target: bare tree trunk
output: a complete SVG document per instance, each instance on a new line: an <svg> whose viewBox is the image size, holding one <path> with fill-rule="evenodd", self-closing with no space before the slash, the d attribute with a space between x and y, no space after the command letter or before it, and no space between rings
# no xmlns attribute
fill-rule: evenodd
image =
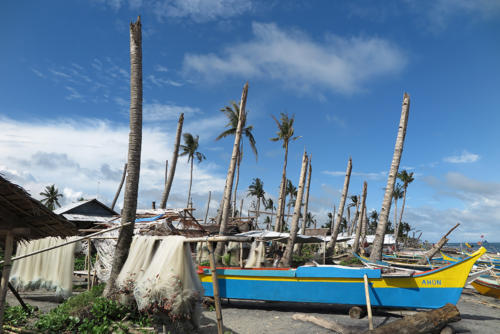
<svg viewBox="0 0 500 334"><path fill-rule="evenodd" d="M166 160L165 168L164 183L164 191L163 189L162 197L160 201L160 208L162 208L162 205L165 200L165 206L166 204L166 189L168 182L168 160Z"/></svg>
<svg viewBox="0 0 500 334"><path fill-rule="evenodd" d="M305 197L304 212L302 223L302 227L300 231L300 234L305 235L307 220L308 205L309 199L309 195L311 179L312 171L312 153L309 157L308 169L307 182ZM300 243L298 249L298 253L301 254L302 248L302 243Z"/></svg>
<svg viewBox="0 0 500 334"><path fill-rule="evenodd" d="M191 193L192 186L193 168L193 162L194 158L193 156L191 160L190 171L190 181L189 185L188 196L186 208L188 208L190 207Z"/></svg>
<svg viewBox="0 0 500 334"><path fill-rule="evenodd" d="M347 231L346 231L348 235L349 233L351 221L350 216L350 208L348 205L347 209L347 213L346 218L347 224L348 226L346 227Z"/></svg>
<svg viewBox="0 0 500 334"><path fill-rule="evenodd" d="M285 202L286 190L286 169L287 165L288 147L288 143L285 143L285 154L283 167L282 174L278 204L276 216L275 227L275 231L280 233L281 229L281 223L283 219Z"/></svg>
<svg viewBox="0 0 500 334"><path fill-rule="evenodd" d="M142 134L142 38L140 17L138 17L137 22L130 24L130 60L131 64L130 73L131 77L130 82L131 97L130 104L130 127L128 157L127 177L126 181L124 197L124 204L121 219L121 225L132 221L132 224L123 227L120 231L113 259L111 273L104 292L104 296L109 296L114 292L116 279L122 268L127 258L133 235L136 214L140 169Z"/></svg>
<svg viewBox="0 0 500 334"><path fill-rule="evenodd" d="M256 228L258 228L258 222L260 214L260 198L257 197L257 206L256 211L257 209L256 216ZM241 214L240 215L241 217Z"/></svg>
<svg viewBox="0 0 500 334"><path fill-rule="evenodd" d="M359 214L359 218L358 223L356 227L355 233L355 237L352 250L353 254L358 252L359 245L359 241L361 233L363 222L366 212L366 206L367 186L367 182L365 181L363 185L363 189L361 203L361 214Z"/></svg>
<svg viewBox="0 0 500 334"><path fill-rule="evenodd" d="M160 206L163 209L165 209L171 188L175 173L176 167L179 151L180 144L182 131L184 117L184 113L181 113L179 117L177 128L173 154L169 174Z"/></svg>
<svg viewBox="0 0 500 334"><path fill-rule="evenodd" d="M397 222L396 224L397 218L397 200L398 202L397 198L394 198L394 237L397 238L396 229L396 228Z"/></svg>
<svg viewBox="0 0 500 334"><path fill-rule="evenodd" d="M240 103L240 113L233 148L232 155L226 179L225 190L222 203L221 221L220 226L219 235L225 235L226 231L231 203L231 194L233 185L235 169L237 160L242 132L243 124L245 124L245 119L246 115L245 111L248 89L248 81L244 86ZM215 251L217 263L220 263L223 250L223 243L219 242Z"/></svg>
<svg viewBox="0 0 500 334"><path fill-rule="evenodd" d="M236 206L237 194L237 190L239 182L240 169L240 165L242 157L243 152L242 151L243 147L242 143L240 144L239 153L237 159L236 179L235 186L234 185L233 204L233 213L232 217L236 217L235 212L236 214ZM241 211L240 212L240 216L242 216Z"/></svg>
<svg viewBox="0 0 500 334"><path fill-rule="evenodd" d="M402 109L398 133L396 141L395 148L385 191L385 195L379 217L379 221L377 227L372 251L370 257L371 262L381 261L384 238L388 222L388 218L391 206L392 196L402 154L406 132L410 107L410 97L406 92L403 99Z"/></svg>
<svg viewBox="0 0 500 334"><path fill-rule="evenodd" d="M302 201L304 190L305 182L305 178L307 171L308 157L306 152L304 151L300 176L299 181L299 186L295 203L294 211L290 230L290 234L285 253L282 261L285 267L290 267L292 263L293 250L296 237L298 229L298 224L301 208Z"/></svg>
<svg viewBox="0 0 500 334"><path fill-rule="evenodd" d="M112 203L111 210L114 210L114 208L116 204L118 198L124 183L126 177L127 171L127 163L125 163L123 172L121 180L119 186Z"/></svg>
<svg viewBox="0 0 500 334"><path fill-rule="evenodd" d="M211 191L209 191L208 199L207 204L207 208L205 216L204 223L207 224L208 215L210 206L211 196Z"/></svg>
<svg viewBox="0 0 500 334"><path fill-rule="evenodd" d="M365 211L363 215L362 225L361 238L360 236L361 253L364 254L364 245L366 236L368 219L366 207L365 205Z"/></svg>
<svg viewBox="0 0 500 334"><path fill-rule="evenodd" d="M343 213L347 196L352 168L352 160L350 156L349 158L346 173L343 189L336 220L331 238L331 239L327 245L327 256L331 256L335 252L335 248L336 240L338 236L341 222L342 221Z"/></svg>
<svg viewBox="0 0 500 334"><path fill-rule="evenodd" d="M400 216L399 220L395 227L395 231L394 235L395 241L395 248L397 251L398 247L398 243L397 241L399 233L400 226L402 222L403 213L405 208L406 195L407 191L407 187L405 187L404 190L403 197L403 201Z"/></svg>
<svg viewBox="0 0 500 334"><path fill-rule="evenodd" d="M447 236L455 229L461 224L457 223L454 227L449 230L440 240L438 243L434 244L432 248L424 254L424 256L417 262L420 264L425 264L432 259L432 258L448 241Z"/></svg>

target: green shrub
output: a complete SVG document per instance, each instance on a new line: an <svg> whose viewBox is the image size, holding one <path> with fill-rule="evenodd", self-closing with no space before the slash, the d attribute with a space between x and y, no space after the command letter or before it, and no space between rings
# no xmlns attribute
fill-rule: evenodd
<svg viewBox="0 0 500 334"><path fill-rule="evenodd" d="M134 310L130 310L115 301L101 296L103 291L104 285L100 285L95 287L91 290L70 298L65 302L55 309L44 315L35 323L35 328L48 333L67 333L71 332L82 333L92 333L96 334L107 333L128 333L128 327L120 321L127 316L129 320L143 327L151 325L151 320L148 315L142 314Z"/></svg>
<svg viewBox="0 0 500 334"><path fill-rule="evenodd" d="M4 319L4 323L10 325L14 326L18 326L26 324L28 319L34 311L34 308L28 304L27 306L29 310L27 311L21 306L7 306L5 310Z"/></svg>

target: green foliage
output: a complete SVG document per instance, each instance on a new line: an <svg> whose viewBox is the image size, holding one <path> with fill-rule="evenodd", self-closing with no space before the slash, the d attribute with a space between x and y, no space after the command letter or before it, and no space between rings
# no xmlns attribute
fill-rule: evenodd
<svg viewBox="0 0 500 334"><path fill-rule="evenodd" d="M316 251L318 248L318 246L313 244L303 244L302 247L301 255L295 254L293 254L292 261L292 267L297 267L305 264L313 259Z"/></svg>
<svg viewBox="0 0 500 334"><path fill-rule="evenodd" d="M340 265L348 266L357 265L362 265L362 263L358 258L354 257L349 257L345 259L341 261L340 260Z"/></svg>
<svg viewBox="0 0 500 334"><path fill-rule="evenodd" d="M34 311L34 309L31 305L27 305L29 311L25 311L22 306L13 306L11 307L7 305L4 316L4 324L15 326L25 325L30 316Z"/></svg>
<svg viewBox="0 0 500 334"><path fill-rule="evenodd" d="M206 260L204 261L203 261L198 265L203 266L210 266L210 261Z"/></svg>
<svg viewBox="0 0 500 334"><path fill-rule="evenodd" d="M129 320L142 326L149 326L151 321L149 316L132 311L113 300L101 297L105 285L100 285L95 287L91 290L70 298L58 307L46 314L41 316L34 326L39 330L49 333L67 332L105 334L106 333L128 333L128 326L122 323L121 319L128 315Z"/></svg>

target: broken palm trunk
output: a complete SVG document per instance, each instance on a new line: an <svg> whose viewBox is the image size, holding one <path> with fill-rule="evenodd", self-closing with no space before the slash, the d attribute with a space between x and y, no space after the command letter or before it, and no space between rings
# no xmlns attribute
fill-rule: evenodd
<svg viewBox="0 0 500 334"><path fill-rule="evenodd" d="M413 315L406 316L403 318L378 327L373 330L368 330L361 333L369 334L413 334L438 333L449 323L461 320L459 311L455 305L447 304L439 309L423 312L419 312ZM336 333L349 334L360 333L359 329L355 328L350 328L331 321L304 314L294 314L292 318L295 320L299 320L307 322L311 322L321 327L329 329Z"/></svg>
<svg viewBox="0 0 500 334"><path fill-rule="evenodd" d="M427 264L428 260L429 262L435 254L440 251L440 250L448 241L447 236L455 229L461 224L457 223L454 227L449 230L440 240L438 243L434 244L434 245L429 251L424 254L423 258L418 261L418 264Z"/></svg>

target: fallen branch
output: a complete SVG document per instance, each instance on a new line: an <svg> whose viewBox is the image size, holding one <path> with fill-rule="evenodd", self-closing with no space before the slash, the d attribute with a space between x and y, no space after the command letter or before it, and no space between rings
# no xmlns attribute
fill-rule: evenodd
<svg viewBox="0 0 500 334"><path fill-rule="evenodd" d="M356 332L335 322L332 322L324 319L318 318L314 316L308 315L301 313L297 313L292 316L292 319L301 321L314 323L314 324L319 326L333 331L340 334L352 334L356 333Z"/></svg>
<svg viewBox="0 0 500 334"><path fill-rule="evenodd" d="M424 254L422 258L418 262L418 264L427 264L428 260L429 262L435 254L440 251L440 250L448 241L447 236L455 229L461 224L459 223L458 223L452 228L442 237L438 243L434 244L434 245L429 251Z"/></svg>

